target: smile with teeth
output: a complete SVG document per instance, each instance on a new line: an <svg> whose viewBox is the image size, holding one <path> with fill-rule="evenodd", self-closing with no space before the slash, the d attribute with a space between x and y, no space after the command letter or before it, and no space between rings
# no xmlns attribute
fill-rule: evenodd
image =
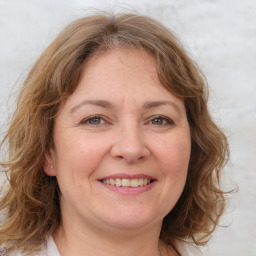
<svg viewBox="0 0 256 256"><path fill-rule="evenodd" d="M145 186L151 183L152 181L151 179L143 178L135 178L131 179L123 178L107 178L109 179L104 179L101 181L105 184L120 187L134 187L134 188L138 187Z"/></svg>

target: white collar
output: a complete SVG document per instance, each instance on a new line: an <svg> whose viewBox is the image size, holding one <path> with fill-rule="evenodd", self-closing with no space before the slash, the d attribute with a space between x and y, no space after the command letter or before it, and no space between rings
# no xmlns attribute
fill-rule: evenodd
<svg viewBox="0 0 256 256"><path fill-rule="evenodd" d="M46 255L49 256L61 256L55 243L52 236L51 235L48 239L47 244L47 251Z"/></svg>
<svg viewBox="0 0 256 256"><path fill-rule="evenodd" d="M183 241L176 241L175 246L179 253L183 256L203 256L202 252L196 247L191 243L190 243ZM47 251L40 255L38 256L61 256L55 243L52 236L51 235L48 239L47 244Z"/></svg>
<svg viewBox="0 0 256 256"><path fill-rule="evenodd" d="M202 252L192 243L180 240L177 240L175 244L175 247L177 251L178 251L181 256L203 256Z"/></svg>

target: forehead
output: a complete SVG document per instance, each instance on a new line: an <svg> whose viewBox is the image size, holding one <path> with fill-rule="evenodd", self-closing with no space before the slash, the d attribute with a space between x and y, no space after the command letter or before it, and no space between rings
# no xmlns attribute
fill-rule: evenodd
<svg viewBox="0 0 256 256"><path fill-rule="evenodd" d="M179 99L170 93L160 82L158 78L155 58L146 51L138 49L114 49L104 52L100 52L95 54L88 59L83 67L77 87L73 94L69 97L66 103L70 105L76 104L85 100L108 100L117 105L125 102L129 102L132 104L143 104L150 101L157 101L170 100L179 101Z"/></svg>
<svg viewBox="0 0 256 256"><path fill-rule="evenodd" d="M86 76L88 78L99 78L98 74L107 76L112 79L112 75L120 74L120 76L128 75L128 78L131 79L131 74L141 74L141 77L150 74L153 79L157 78L156 65L156 61L153 55L142 49L132 49L126 48L122 49L118 48L113 49L102 52L97 52L89 58L86 62L81 74L81 78L80 80Z"/></svg>
<svg viewBox="0 0 256 256"><path fill-rule="evenodd" d="M115 94L119 91L124 90L128 91L132 90L137 93L142 93L151 89L159 90L160 89L155 87L160 87L166 92L158 78L155 58L150 54L144 50L138 49L116 49L97 53L88 59L85 64L81 73L77 88L77 91L85 90L89 92L97 91L107 91L107 93Z"/></svg>

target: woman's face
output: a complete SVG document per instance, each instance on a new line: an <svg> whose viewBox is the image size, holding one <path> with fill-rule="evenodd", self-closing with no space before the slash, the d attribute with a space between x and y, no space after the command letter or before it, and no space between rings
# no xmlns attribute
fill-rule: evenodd
<svg viewBox="0 0 256 256"><path fill-rule="evenodd" d="M78 228L83 227L125 229L135 229L153 226L160 227L162 220L175 205L181 194L185 183L190 155L191 144L190 131L183 101L168 92L160 83L157 76L154 58L145 52L134 50L117 49L101 54L95 55L88 60L83 70L76 90L67 100L56 119L53 134L55 146L52 150L45 167L46 173L57 177L58 182L61 192L61 208L64 225L69 223Z"/></svg>

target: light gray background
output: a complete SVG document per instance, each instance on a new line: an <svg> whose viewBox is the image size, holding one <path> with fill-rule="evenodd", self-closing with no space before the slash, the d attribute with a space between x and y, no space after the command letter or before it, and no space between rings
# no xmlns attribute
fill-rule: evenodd
<svg viewBox="0 0 256 256"><path fill-rule="evenodd" d="M1 130L3 130L8 121L7 117L13 108L15 92L22 82L32 64L44 49L55 37L59 31L75 18L89 14L92 8L117 11L131 9L154 17L175 31L182 41L187 49L199 64L207 76L211 89L210 105L214 118L224 129L229 137L231 149L231 160L226 169L226 188L239 185L239 192L235 194L230 203L229 209L223 221L224 225L231 225L227 228L218 228L211 241L204 251L208 256L256 256L256 115L256 0L250 0L153 0L114 1L68 0L0 0L0 116Z"/></svg>

